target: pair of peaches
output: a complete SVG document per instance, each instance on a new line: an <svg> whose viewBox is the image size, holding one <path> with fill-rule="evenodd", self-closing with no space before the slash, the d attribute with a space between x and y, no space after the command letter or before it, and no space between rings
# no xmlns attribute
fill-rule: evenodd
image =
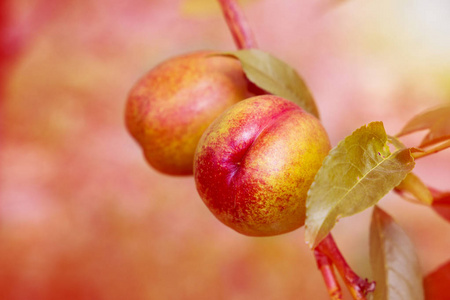
<svg viewBox="0 0 450 300"><path fill-rule="evenodd" d="M141 147L148 163L162 173L173 175L194 175L197 189L204 202L213 214L222 222L240 233L251 236L269 236L285 233L301 227L305 221L305 203L308 189L330 148L328 136L319 120L292 102L276 96L267 94L249 81L245 76L239 61L231 57L214 55L207 50L173 58L158 65L143 77L131 90L126 106L126 123L128 130Z"/></svg>

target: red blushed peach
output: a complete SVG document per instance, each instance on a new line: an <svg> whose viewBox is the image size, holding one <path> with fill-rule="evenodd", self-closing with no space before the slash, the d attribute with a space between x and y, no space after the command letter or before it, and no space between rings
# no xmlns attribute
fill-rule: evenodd
<svg viewBox="0 0 450 300"><path fill-rule="evenodd" d="M142 148L145 157L149 164L159 171L170 175L190 175L193 171L193 158L197 144L203 132L217 116L230 106L241 100L255 95L249 91L250 85L244 74L240 63L235 59L229 57L215 56L209 56L213 52L203 51L172 58L155 67L140 80L130 92L126 106L126 123L128 130Z"/></svg>
<svg viewBox="0 0 450 300"><path fill-rule="evenodd" d="M303 110L295 104L280 97L265 95L251 98L234 105L215 120L205 132L199 142L194 160L194 175L198 192L206 205L219 220L240 233L251 236L269 236L285 233L301 227L305 220L305 203L308 190L324 158L330 150L330 143L326 132L318 119Z"/></svg>

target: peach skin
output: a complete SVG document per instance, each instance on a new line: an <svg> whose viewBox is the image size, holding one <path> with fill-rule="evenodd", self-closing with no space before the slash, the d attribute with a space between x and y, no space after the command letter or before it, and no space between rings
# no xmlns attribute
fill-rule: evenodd
<svg viewBox="0 0 450 300"><path fill-rule="evenodd" d="M145 75L133 88L129 94L126 106L126 125L130 133L142 148L145 157L149 164L160 172L172 175L193 175L193 158L197 144L203 132L214 119L227 108L241 100L256 95L249 91L252 86L243 73L241 65L238 61L232 58L221 56L209 56L214 52L208 51L202 51L176 57L161 63Z"/></svg>
<svg viewBox="0 0 450 300"><path fill-rule="evenodd" d="M198 192L206 205L219 220L236 231L249 236L269 236L285 233L301 227L305 220L305 203L308 189L330 148L329 140L326 132L318 119L306 112L294 103L279 97L270 95L264 95L247 99L236 104L219 116L204 133L198 145L194 160L194 175Z"/></svg>

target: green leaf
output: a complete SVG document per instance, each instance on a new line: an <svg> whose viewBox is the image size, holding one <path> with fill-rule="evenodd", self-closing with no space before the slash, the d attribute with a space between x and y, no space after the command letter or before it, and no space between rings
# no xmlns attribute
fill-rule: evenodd
<svg viewBox="0 0 450 300"><path fill-rule="evenodd" d="M423 183L419 177L412 173L409 173L401 183L396 187L395 186L395 191L405 198L409 200L409 197L405 194L407 193L413 196L413 198L424 204L429 205L433 204L433 197L430 191L427 186Z"/></svg>
<svg viewBox="0 0 450 300"><path fill-rule="evenodd" d="M370 253L373 277L376 282L376 288L374 294L374 299L381 300L424 300L424 295L422 274L414 246L405 233L393 220L390 216L381 209L376 206L373 212L370 230Z"/></svg>
<svg viewBox="0 0 450 300"><path fill-rule="evenodd" d="M352 215L362 211L376 204L382 197L399 184L414 167L414 162L409 149L400 149L391 154L387 143L388 139L383 126L382 122L374 122L360 128L347 137L329 152L317 174L313 183L310 188L306 202L305 241L313 248L329 233L339 218Z"/></svg>
<svg viewBox="0 0 450 300"><path fill-rule="evenodd" d="M244 71L248 79L262 89L274 95L280 96L297 104L308 112L319 118L319 114L314 100L308 88L303 80L294 69L284 62L268 53L255 49L249 49L223 53L220 55L225 55L232 56L240 60Z"/></svg>
<svg viewBox="0 0 450 300"><path fill-rule="evenodd" d="M444 141L450 139L450 105L446 105L435 109L424 112L416 116L408 122L397 136L401 136L418 131L428 129L429 132L422 141L419 147L427 147Z"/></svg>
<svg viewBox="0 0 450 300"><path fill-rule="evenodd" d="M389 135L387 135L388 139L388 143L392 144L396 149L403 149L407 147L396 137Z"/></svg>

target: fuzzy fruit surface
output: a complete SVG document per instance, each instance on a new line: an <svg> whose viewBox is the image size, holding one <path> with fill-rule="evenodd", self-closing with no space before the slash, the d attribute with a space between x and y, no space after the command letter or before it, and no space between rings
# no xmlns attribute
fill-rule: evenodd
<svg viewBox="0 0 450 300"><path fill-rule="evenodd" d="M330 148L329 138L319 120L288 100L275 96L265 95L247 99L236 104L219 116L204 133L198 145L194 161L194 173L197 189L204 203L219 220L236 231L249 236L269 236L285 233L301 227L305 220L305 203L308 189Z"/></svg>
<svg viewBox="0 0 450 300"><path fill-rule="evenodd" d="M167 60L148 72L132 89L129 94L126 106L126 125L128 130L142 148L145 157L149 164L160 172L173 175L191 175L193 171L193 158L198 141L204 131L215 118L227 108L241 100L256 95L249 92L249 82L245 77L240 63L233 58L218 56L210 56L211 51L203 51L180 56Z"/></svg>

